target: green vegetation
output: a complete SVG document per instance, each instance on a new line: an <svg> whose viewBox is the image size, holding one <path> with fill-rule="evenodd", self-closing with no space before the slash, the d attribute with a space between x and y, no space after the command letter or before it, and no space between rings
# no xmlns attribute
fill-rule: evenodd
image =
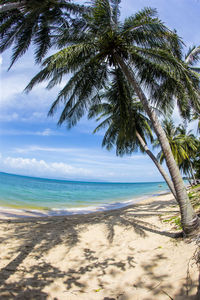
<svg viewBox="0 0 200 300"><path fill-rule="evenodd" d="M95 292L99 292L103 289L101 288L99 288L95 290Z"/></svg>
<svg viewBox="0 0 200 300"><path fill-rule="evenodd" d="M193 187L191 187L189 193L188 191L188 195L193 206L193 207L198 214L200 213L200 190L198 190L198 186L200 189L200 185ZM164 223L170 223L174 228L174 229L178 230L182 230L182 227L180 215L174 215L176 216L171 216L163 220ZM196 192L195 190L196 188ZM173 205L172 207L174 207Z"/></svg>
<svg viewBox="0 0 200 300"><path fill-rule="evenodd" d="M163 220L163 222L172 224L173 225L174 225L176 230L182 230L181 219L181 218L177 216L172 216L174 217L171 217L167 219Z"/></svg>
<svg viewBox="0 0 200 300"><path fill-rule="evenodd" d="M193 189L200 188L200 184L197 184L197 185L190 188Z"/></svg>
<svg viewBox="0 0 200 300"><path fill-rule="evenodd" d="M30 0L20 1L9 1L5 4L0 6L0 34L1 38L0 43L0 52L4 51L8 48L12 46L13 53L10 68L16 60L26 52L32 43L35 45L35 61L39 64L49 50L55 43L54 39L55 35L59 35L59 29L62 28L68 29L74 21L73 17L84 10L83 7L70 1L56 0Z"/></svg>
<svg viewBox="0 0 200 300"><path fill-rule="evenodd" d="M188 193L190 194L188 194L192 204L194 208L198 211L200 208L200 191L196 190L198 191L192 191ZM190 189L193 190L195 189Z"/></svg>
<svg viewBox="0 0 200 300"><path fill-rule="evenodd" d="M192 179L195 185L197 183L195 173L195 163L197 156L197 151L200 146L200 141L190 132L192 131L187 132L185 127L182 124L175 128L174 122L170 119L165 119L163 122L163 126L164 130L169 142L172 153L176 162L183 174L187 174L189 180ZM158 153L157 157L160 161L162 164L165 158L162 150ZM158 138L154 143L154 147L160 147L159 143Z"/></svg>

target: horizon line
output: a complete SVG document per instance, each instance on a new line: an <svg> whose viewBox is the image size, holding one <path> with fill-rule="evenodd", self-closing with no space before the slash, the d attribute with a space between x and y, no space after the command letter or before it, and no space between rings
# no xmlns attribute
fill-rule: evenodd
<svg viewBox="0 0 200 300"><path fill-rule="evenodd" d="M86 183L96 183L113 184L131 184L148 183L167 183L164 181L143 181L129 182L111 181L103 181L94 179L78 179L76 180L60 178L54 178L42 177L26 175L18 174L14 173L10 173L2 171L0 171L0 174L4 174L14 176L24 177L31 178L46 180L56 180L61 181L74 182L81 183L79 182Z"/></svg>

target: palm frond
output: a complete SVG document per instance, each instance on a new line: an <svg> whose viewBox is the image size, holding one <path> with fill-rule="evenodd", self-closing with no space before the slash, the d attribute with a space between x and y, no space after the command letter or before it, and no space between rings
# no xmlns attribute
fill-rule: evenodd
<svg viewBox="0 0 200 300"><path fill-rule="evenodd" d="M144 8L144 9L132 16L126 19L123 25L122 30L123 37L130 43L131 42L137 45L141 45L145 47L155 47L162 46L166 45L166 42L169 41L169 37L172 33L169 30L157 17L157 10L149 8Z"/></svg>
<svg viewBox="0 0 200 300"><path fill-rule="evenodd" d="M73 45L68 47L47 58L43 63L44 68L32 79L28 85L25 90L28 92L37 84L45 80L52 78L47 88L52 88L56 84L61 82L63 75L79 70L81 67L81 62L85 64L91 65L93 61L90 56L91 52L91 45L86 44L82 43L83 44Z"/></svg>
<svg viewBox="0 0 200 300"><path fill-rule="evenodd" d="M116 154L121 156L125 154L130 154L139 149L143 152L145 151L141 146L136 136L136 130L145 141L147 138L153 141L153 136L149 119L145 115L141 104L135 96L133 92L120 69L115 69L110 73L112 80L109 87L107 85L105 92L101 93L100 97L101 101L99 104L93 105L90 108L88 116L89 118L96 117L96 121L103 120L94 131L94 133L101 129L107 128L102 142L102 146L109 150L114 147L116 147Z"/></svg>
<svg viewBox="0 0 200 300"><path fill-rule="evenodd" d="M107 72L107 66L103 64L100 69L98 65L94 66L94 64L90 65L89 63L85 66L74 75L60 92L57 98L54 102L49 112L49 115L52 115L55 111L60 103L63 102L65 105L58 122L60 126L63 122L67 122L69 128L75 125L87 110L90 105L91 100L93 104L99 102L99 98L94 96L101 90L107 80L108 75ZM90 80L87 79L90 78Z"/></svg>
<svg viewBox="0 0 200 300"><path fill-rule="evenodd" d="M73 3L69 0L59 0L51 1L53 0L40 1L30 0L20 9L12 10L12 14L8 12L0 14L0 34L2 38L2 42L0 44L0 51L2 52L9 47L13 46L13 53L10 68L14 63L14 62L24 54L32 42L35 46L36 50L35 52L36 62L41 62L41 60L52 46L54 38L53 37L56 32L55 28L61 27L61 24L66 23L70 26L72 24L73 16L77 18L87 10L85 6Z"/></svg>
<svg viewBox="0 0 200 300"><path fill-rule="evenodd" d="M190 47L185 57L185 62L191 66L195 65L199 60L200 58L200 46L196 47L197 46L193 46L191 49Z"/></svg>
<svg viewBox="0 0 200 300"><path fill-rule="evenodd" d="M109 0L93 0L91 1L92 13L92 25L93 29L97 29L95 31L98 29L101 34L109 29L107 27L112 28L112 8Z"/></svg>

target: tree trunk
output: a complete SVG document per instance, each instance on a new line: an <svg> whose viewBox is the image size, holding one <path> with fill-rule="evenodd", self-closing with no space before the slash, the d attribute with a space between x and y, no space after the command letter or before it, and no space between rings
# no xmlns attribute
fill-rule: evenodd
<svg viewBox="0 0 200 300"><path fill-rule="evenodd" d="M13 10L14 9L23 8L26 3L26 1L20 1L18 2L13 3L1 4L0 7L0 13L1 13Z"/></svg>
<svg viewBox="0 0 200 300"><path fill-rule="evenodd" d="M176 198L180 208L182 227L185 234L189 234L195 231L200 225L200 221L193 208L188 197L186 189L178 167L175 161L168 141L164 131L155 112L151 107L146 97L136 79L132 71L126 64L122 58L117 54L115 54L115 58L125 75L127 79L133 87L145 110L151 121L163 151L168 169L172 179L176 193L177 197Z"/></svg>
<svg viewBox="0 0 200 300"><path fill-rule="evenodd" d="M157 168L163 177L172 193L175 199L176 199L176 194L173 183L168 175L165 171L164 169L158 161L154 155L149 149L145 142L139 133L136 130L136 135L141 145L147 154L152 160L155 164Z"/></svg>

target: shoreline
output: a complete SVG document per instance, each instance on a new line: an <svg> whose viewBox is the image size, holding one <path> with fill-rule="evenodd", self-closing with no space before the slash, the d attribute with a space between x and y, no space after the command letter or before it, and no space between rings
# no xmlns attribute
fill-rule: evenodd
<svg viewBox="0 0 200 300"><path fill-rule="evenodd" d="M151 197L139 202L118 209L94 212L89 214L77 214L71 215L34 218L8 218L0 220L0 299L50 299L89 300L116 299L121 300L146 299L166 300L169 294L171 299L182 300L195 299L198 289L199 269L193 257L198 245L194 241L187 244L183 238L177 238L177 232L171 223L165 220L179 215L179 209L172 195L168 194Z"/></svg>
<svg viewBox="0 0 200 300"><path fill-rule="evenodd" d="M157 199L157 197L168 195L172 194L168 191L164 190L156 194L142 196L128 200L120 201L122 202L117 202L105 203L94 206L86 206L61 209L57 208L47 209L24 208L16 208L9 206L0 206L0 219L26 218L30 218L32 217L36 218L61 216L80 215L91 214L91 213L111 211L116 210L137 204L142 204Z"/></svg>

